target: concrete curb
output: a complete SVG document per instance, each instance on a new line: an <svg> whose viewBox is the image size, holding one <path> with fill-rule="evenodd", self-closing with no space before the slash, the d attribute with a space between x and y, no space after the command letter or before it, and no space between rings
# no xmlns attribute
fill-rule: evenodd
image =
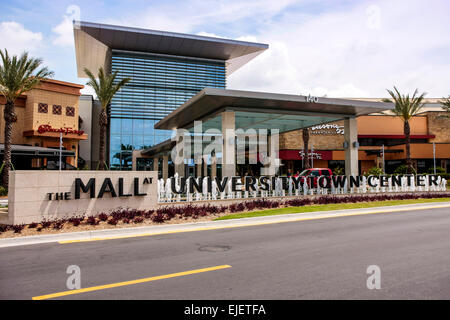
<svg viewBox="0 0 450 320"><path fill-rule="evenodd" d="M349 216L376 213L385 213L428 209L450 207L450 202L438 202L436 203L424 203L393 206L375 207L360 209L351 209L288 214L268 216L215 221L197 222L178 224L151 226L100 230L44 235L0 239L0 248L37 244L67 241L71 241L75 242L80 241L104 240L108 239L144 236L185 232L202 231L249 226L253 226L297 221Z"/></svg>

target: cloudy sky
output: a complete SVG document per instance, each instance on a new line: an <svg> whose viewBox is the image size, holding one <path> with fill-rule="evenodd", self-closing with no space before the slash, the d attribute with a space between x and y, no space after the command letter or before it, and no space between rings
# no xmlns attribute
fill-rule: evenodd
<svg viewBox="0 0 450 320"><path fill-rule="evenodd" d="M411 92L416 88L427 93L428 97L440 97L450 95L450 0L391 0L381 1L319 0L229 0L219 1L197 0L192 1L148 0L107 1L91 0L84 1L46 0L0 0L2 10L0 14L0 47L19 54L24 50L42 58L55 73L55 79L85 84L86 80L77 78L72 23L73 19L86 21L222 37L270 44L269 49L229 77L228 88L237 89L335 97L386 97L386 89L395 85L405 92Z"/></svg>

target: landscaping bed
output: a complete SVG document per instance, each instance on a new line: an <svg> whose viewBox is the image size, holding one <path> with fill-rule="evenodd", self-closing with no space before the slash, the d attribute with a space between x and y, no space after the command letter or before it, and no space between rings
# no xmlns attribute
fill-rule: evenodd
<svg viewBox="0 0 450 320"><path fill-rule="evenodd" d="M170 224L233 218L302 212L344 209L350 209L347 204L361 204L353 208L404 204L415 202L422 203L429 199L441 199L441 201L450 201L450 192L444 193L433 193L419 194L415 193L399 194L372 194L364 195L360 194L346 195L329 195L310 197L296 197L283 200L277 199L273 200L266 198L247 200L227 205L213 205L209 204L197 205L188 204L184 205L165 205L155 210L140 210L121 208L108 213L102 213L96 216L65 218L21 225L0 225L0 238L12 237L26 235L33 235L96 230L162 224ZM283 209L274 213L273 209ZM237 217L236 213L243 213ZM363 202L369 205L362 206ZM325 207L332 205L335 207ZM387 203L392 201L396 203Z"/></svg>

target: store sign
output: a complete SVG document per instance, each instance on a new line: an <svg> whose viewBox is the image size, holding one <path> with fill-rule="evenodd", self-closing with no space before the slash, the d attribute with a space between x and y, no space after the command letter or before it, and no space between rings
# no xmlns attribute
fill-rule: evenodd
<svg viewBox="0 0 450 320"><path fill-rule="evenodd" d="M308 158L311 159L323 160L322 159L322 154L317 152L309 152L308 154ZM305 157L305 153L304 151L300 151L299 154L302 159L306 158Z"/></svg>
<svg viewBox="0 0 450 320"><path fill-rule="evenodd" d="M9 205L8 218L11 224L20 224L80 216L98 215L122 208L141 210L147 210L153 208L157 205L157 171L108 171L66 170L62 171L50 170L43 171L37 170L15 170L10 173L10 181L11 189L8 201Z"/></svg>
<svg viewBox="0 0 450 320"><path fill-rule="evenodd" d="M319 99L317 96L312 96L309 94L306 98L305 96L305 100L310 103L318 103Z"/></svg>
<svg viewBox="0 0 450 320"><path fill-rule="evenodd" d="M335 189L342 188L346 189L351 188L359 188L364 187L368 192L368 188L389 188L389 192L393 192L395 187L414 188L414 191L438 191L438 188L444 189L446 181L437 175L405 175L389 176L385 175L375 176L331 175L333 176L289 176L263 176L259 177L251 176L240 177L240 176L218 178L204 177L195 178L191 177L171 178L167 179L166 184L163 185L164 181L160 182L158 191L173 195L191 193L209 193L218 192L220 193L246 191L269 191L297 189L306 183L309 186L318 186L321 188L331 188Z"/></svg>
<svg viewBox="0 0 450 320"><path fill-rule="evenodd" d="M48 132L50 132L68 134L75 134L80 135L80 136L84 134L84 131L82 130L76 130L69 128L54 128L49 125L40 125L37 130L40 134Z"/></svg>
<svg viewBox="0 0 450 320"><path fill-rule="evenodd" d="M119 197L144 196L148 194L140 191L140 183L138 177L133 178L133 192L125 192L124 183L124 178L121 177L117 179L117 188L113 182L109 177L104 178L98 193L96 189L96 178L90 178L86 183L80 178L76 178L74 181L75 188L74 199L81 199L81 193L85 193L89 194L89 198L103 198L104 194L109 194L112 198ZM71 192L50 192L46 194L48 200L73 200ZM153 184L153 177L144 178L142 184Z"/></svg>
<svg viewBox="0 0 450 320"><path fill-rule="evenodd" d="M282 160L301 160L305 158L305 154L303 150L280 150L279 153L279 158ZM323 160L332 160L332 151L326 150L316 150L318 151L308 152L309 159L314 158L312 159Z"/></svg>
<svg viewBox="0 0 450 320"><path fill-rule="evenodd" d="M310 128L311 132L311 134L320 135L344 135L344 127L343 125L329 124L325 124L316 126Z"/></svg>

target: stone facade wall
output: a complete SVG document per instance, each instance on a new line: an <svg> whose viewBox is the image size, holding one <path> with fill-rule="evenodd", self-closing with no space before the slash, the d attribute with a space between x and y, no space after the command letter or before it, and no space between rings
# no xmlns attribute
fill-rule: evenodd
<svg viewBox="0 0 450 320"><path fill-rule="evenodd" d="M319 150L343 150L344 135L332 130L320 130L312 131L310 130L309 148L313 143L314 149ZM302 149L303 145L302 130L295 130L280 134L279 142L280 144L280 150L286 149L290 150L295 149ZM341 121L330 123L331 124L335 124L339 126L343 126L345 122ZM319 131L323 132L327 131L327 134L314 133Z"/></svg>
<svg viewBox="0 0 450 320"><path fill-rule="evenodd" d="M430 139L430 142L441 143L450 143L450 119L447 113L443 112L427 112L428 124L428 134L437 136L433 139Z"/></svg>
<svg viewBox="0 0 450 320"><path fill-rule="evenodd" d="M85 215L95 215L103 212L107 212L122 207L136 209L149 209L157 207L157 173L152 171L60 171L47 171L19 170L10 172L10 179L8 213L8 223L13 224L40 222L46 219L54 219ZM75 178L81 178L84 184L87 184L90 178L95 178L95 196L97 197L105 178L110 178L117 194L119 194L118 178L124 178L124 194L134 193L134 178L139 178L139 192L148 194L144 196L132 196L112 197L111 193L106 192L102 198L90 198L88 193L81 192L80 199L75 199ZM63 193L70 192L70 200L48 200L48 193ZM143 184L144 178L152 178L152 184Z"/></svg>

